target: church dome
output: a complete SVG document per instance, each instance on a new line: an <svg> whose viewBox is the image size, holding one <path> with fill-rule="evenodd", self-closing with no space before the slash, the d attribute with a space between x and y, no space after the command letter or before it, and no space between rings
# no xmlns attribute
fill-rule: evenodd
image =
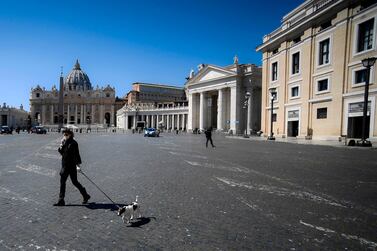
<svg viewBox="0 0 377 251"><path fill-rule="evenodd" d="M73 69L72 70L68 75L65 80L65 89L68 90L88 90L92 89L92 87L89 78L85 72L81 70L79 63L77 59Z"/></svg>

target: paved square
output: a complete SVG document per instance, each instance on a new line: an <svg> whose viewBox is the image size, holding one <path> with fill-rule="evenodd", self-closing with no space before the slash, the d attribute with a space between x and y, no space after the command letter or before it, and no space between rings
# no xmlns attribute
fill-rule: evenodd
<svg viewBox="0 0 377 251"><path fill-rule="evenodd" d="M60 157L57 150L60 140L60 134L26 135L0 136L0 249L53 250L109 249L156 250L293 250L377 249L377 158L376 149L355 149L230 139L218 135L214 136L215 149L205 147L204 135L186 135L164 134L159 138L145 138L138 134L77 134L82 159L84 172L117 202L122 203L130 202L138 194L145 219L132 227L123 224L111 204L90 182L79 174L79 180L87 189L92 198L89 206L82 206L80 194L68 180L67 185L66 207L57 208L51 205L58 200Z"/></svg>

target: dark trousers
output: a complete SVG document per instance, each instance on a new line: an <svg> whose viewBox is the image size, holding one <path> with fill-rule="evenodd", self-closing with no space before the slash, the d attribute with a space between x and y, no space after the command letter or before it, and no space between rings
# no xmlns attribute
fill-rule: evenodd
<svg viewBox="0 0 377 251"><path fill-rule="evenodd" d="M209 140L212 146L213 148L214 146L214 145L211 137L208 137L206 143L206 147L208 147L208 144Z"/></svg>
<svg viewBox="0 0 377 251"><path fill-rule="evenodd" d="M63 200L65 196L66 184L68 177L69 176L71 180L73 185L78 189L83 197L87 195L87 193L84 187L78 182L77 178L77 174L76 167L74 167L74 169L67 171L66 170L60 173L61 177L60 182L60 189L59 200Z"/></svg>

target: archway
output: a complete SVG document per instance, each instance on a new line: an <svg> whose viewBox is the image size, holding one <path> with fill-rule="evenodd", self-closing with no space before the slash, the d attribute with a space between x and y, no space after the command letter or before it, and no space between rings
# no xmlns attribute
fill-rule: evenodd
<svg viewBox="0 0 377 251"><path fill-rule="evenodd" d="M41 120L41 117L40 112L36 112L34 117L34 121L39 124Z"/></svg>
<svg viewBox="0 0 377 251"><path fill-rule="evenodd" d="M110 124L110 113L105 113L105 124L109 126Z"/></svg>

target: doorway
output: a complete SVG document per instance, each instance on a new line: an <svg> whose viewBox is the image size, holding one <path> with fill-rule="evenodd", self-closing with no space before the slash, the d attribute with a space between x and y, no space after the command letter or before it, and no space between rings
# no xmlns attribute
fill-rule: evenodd
<svg viewBox="0 0 377 251"><path fill-rule="evenodd" d="M300 109L298 108L291 108L291 110L288 110L287 113L287 137L296 137L299 135L300 121Z"/></svg>
<svg viewBox="0 0 377 251"><path fill-rule="evenodd" d="M354 117L348 117L348 118L347 137L350 138L361 138L362 136L363 120L363 116L356 116ZM370 116L367 116L366 122L367 126L367 130L366 132L367 138L369 137L370 123Z"/></svg>
<svg viewBox="0 0 377 251"><path fill-rule="evenodd" d="M1 115L1 119L2 123L1 121L1 126L6 126L8 122L7 119L7 115Z"/></svg>
<svg viewBox="0 0 377 251"><path fill-rule="evenodd" d="M298 136L299 122L300 121L288 121L288 137L296 137Z"/></svg>

